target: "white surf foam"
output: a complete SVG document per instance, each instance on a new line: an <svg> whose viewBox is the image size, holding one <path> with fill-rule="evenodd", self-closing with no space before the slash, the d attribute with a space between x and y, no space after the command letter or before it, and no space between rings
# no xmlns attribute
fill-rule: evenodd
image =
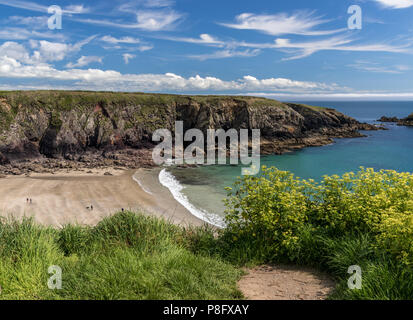
<svg viewBox="0 0 413 320"><path fill-rule="evenodd" d="M225 228L226 226L224 219L220 216L195 207L182 192L184 188L174 176L164 168L159 174L159 180L161 184L165 187L169 189L176 201L177 201L196 217L208 223L220 228Z"/></svg>
<svg viewBox="0 0 413 320"><path fill-rule="evenodd" d="M145 187L142 183L136 176L136 175L135 173L132 177L133 180L138 183L138 184L141 188L145 192L151 195L153 195L153 193L146 188Z"/></svg>

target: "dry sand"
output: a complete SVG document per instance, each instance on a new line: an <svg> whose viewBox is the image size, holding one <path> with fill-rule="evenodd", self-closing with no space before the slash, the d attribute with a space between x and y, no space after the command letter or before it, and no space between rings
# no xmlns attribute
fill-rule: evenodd
<svg viewBox="0 0 413 320"><path fill-rule="evenodd" d="M60 227L68 223L86 225L95 225L105 217L118 212L123 208L127 210L142 211L149 214L164 218L174 223L184 225L201 225L205 223L195 217L174 199L168 189L159 184L151 170L140 169L137 173L137 177L142 177L148 185L145 190L132 178L137 171L109 169L95 169L90 171L57 172L53 175L37 174L29 177L23 176L16 177L10 176L0 179L0 215L20 218L24 216L31 216L40 224ZM26 198L32 199L32 203L27 203ZM157 191L152 193L147 188ZM113 175L103 175L107 172ZM93 210L89 209L93 205Z"/></svg>

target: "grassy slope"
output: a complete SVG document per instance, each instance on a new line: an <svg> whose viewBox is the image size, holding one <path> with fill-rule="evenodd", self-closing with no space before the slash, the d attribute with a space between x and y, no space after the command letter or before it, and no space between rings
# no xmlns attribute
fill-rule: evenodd
<svg viewBox="0 0 413 320"><path fill-rule="evenodd" d="M238 239L234 242L231 234L224 232L214 238L214 230L206 228L183 229L161 220L125 212L105 219L95 227L68 226L61 230L37 226L30 219L22 222L4 221L0 224L0 283L2 290L0 299L238 299L243 297L237 288L237 283L242 273L240 266L251 266L269 262L260 255L260 244L255 243L253 238ZM332 275L338 284L331 299L411 299L413 291L413 273L378 251L373 250L370 237L357 235L334 238L323 236L315 237L309 234L308 238L303 237L302 241L306 243L302 258L294 263L314 266ZM349 290L347 286L347 267L356 263L363 268L363 290ZM59 265L63 271L63 290L49 290L46 283L51 275L46 272L51 265Z"/></svg>
<svg viewBox="0 0 413 320"><path fill-rule="evenodd" d="M240 270L218 258L196 253L192 250L191 239L192 231L185 231L163 221L129 213L120 213L104 220L95 228L68 226L61 230L37 226L30 220L21 222L9 221L0 224L0 284L2 288L0 299L236 299L242 296L235 285L241 274ZM49 290L47 286L49 275L47 271L50 265L59 265L63 271L63 290Z"/></svg>

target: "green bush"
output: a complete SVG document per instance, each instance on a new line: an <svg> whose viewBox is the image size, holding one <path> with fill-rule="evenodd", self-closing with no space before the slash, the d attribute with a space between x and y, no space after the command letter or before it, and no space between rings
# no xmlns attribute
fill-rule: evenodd
<svg viewBox="0 0 413 320"><path fill-rule="evenodd" d="M265 256L267 260L286 258L295 262L310 242L310 238L321 234L330 237L337 237L345 235L370 234L372 246L390 253L406 265L413 264L413 175L409 173L399 173L395 171L383 170L376 172L372 169L362 169L356 173L347 173L342 176L325 176L319 184L313 180L302 180L289 173L273 168L263 167L262 174L258 177L246 176L238 180L233 188L228 188L227 211L228 232L232 234L234 242L245 236L258 239L253 243L265 245Z"/></svg>

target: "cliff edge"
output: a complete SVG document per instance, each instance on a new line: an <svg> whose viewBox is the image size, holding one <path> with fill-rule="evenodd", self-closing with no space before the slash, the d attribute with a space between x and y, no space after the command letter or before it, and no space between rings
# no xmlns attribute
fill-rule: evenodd
<svg viewBox="0 0 413 320"><path fill-rule="evenodd" d="M376 130L375 126L360 123L354 119L332 109L282 102L263 98L230 96L189 96L134 93L43 91L16 91L14 92L0 92L0 171L7 174L16 174L69 165L75 166L81 162L87 166L114 165L132 167L151 165L150 150L153 146L152 135L156 129L164 128L174 131L174 122L180 120L184 122L184 129L197 128L205 131L209 129L261 129L263 153L282 153L294 149L331 143L333 138L354 137L363 136L358 130Z"/></svg>

